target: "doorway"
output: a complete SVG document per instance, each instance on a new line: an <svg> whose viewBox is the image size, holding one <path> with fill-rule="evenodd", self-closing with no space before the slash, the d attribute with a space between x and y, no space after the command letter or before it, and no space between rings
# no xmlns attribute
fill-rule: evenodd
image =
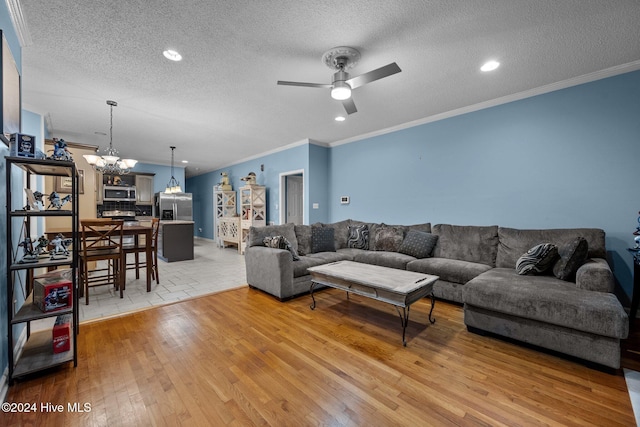
<svg viewBox="0 0 640 427"><path fill-rule="evenodd" d="M300 225L304 223L304 174L303 170L297 170L280 174L280 224L291 223Z"/></svg>

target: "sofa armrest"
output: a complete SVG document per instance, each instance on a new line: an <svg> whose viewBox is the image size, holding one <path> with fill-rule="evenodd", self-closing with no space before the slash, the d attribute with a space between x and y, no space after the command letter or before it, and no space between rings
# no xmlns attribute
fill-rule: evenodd
<svg viewBox="0 0 640 427"><path fill-rule="evenodd" d="M611 269L606 260L602 258L593 258L588 260L577 270L576 277L576 286L581 289L600 292L612 292L614 288L614 277Z"/></svg>
<svg viewBox="0 0 640 427"><path fill-rule="evenodd" d="M263 247L261 246L253 246L246 249L245 255L246 277L249 285L264 291L281 299L291 296L293 292L293 262L291 254L288 250Z"/></svg>

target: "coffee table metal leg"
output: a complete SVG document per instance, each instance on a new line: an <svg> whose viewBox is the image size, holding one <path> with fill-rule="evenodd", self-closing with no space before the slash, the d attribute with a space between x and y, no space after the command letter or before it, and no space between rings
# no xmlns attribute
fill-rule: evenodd
<svg viewBox="0 0 640 427"><path fill-rule="evenodd" d="M431 308L429 314L429 320L431 324L434 324L436 320L435 318L432 318L432 313L434 309L435 303L435 297L432 292L431 297Z"/></svg>
<svg viewBox="0 0 640 427"><path fill-rule="evenodd" d="M403 346L407 347L406 346L406 328L408 324L409 316L410 306L402 307L402 312L401 314L399 306L395 306L398 313L400 317L401 321L402 329L403 327L402 338Z"/></svg>
<svg viewBox="0 0 640 427"><path fill-rule="evenodd" d="M315 298L313 294L316 283L312 281L310 287L310 294L312 298L312 304L310 305L310 309L313 310L315 309L316 305L316 303Z"/></svg>

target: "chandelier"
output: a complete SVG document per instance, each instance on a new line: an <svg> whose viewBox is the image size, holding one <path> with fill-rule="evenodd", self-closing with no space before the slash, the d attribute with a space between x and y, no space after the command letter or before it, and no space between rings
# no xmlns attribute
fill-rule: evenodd
<svg viewBox="0 0 640 427"><path fill-rule="evenodd" d="M171 178L169 182L166 187L165 193L171 194L176 193L183 193L179 183L174 176L174 154L175 146L171 146Z"/></svg>
<svg viewBox="0 0 640 427"><path fill-rule="evenodd" d="M95 155L82 155L87 161L96 171L108 174L120 174L120 175L129 173L130 169L134 167L138 160L128 159L120 159L117 151L113 147L113 107L117 106L117 102L108 100L106 102L110 107L110 133L109 148L105 150L103 156Z"/></svg>

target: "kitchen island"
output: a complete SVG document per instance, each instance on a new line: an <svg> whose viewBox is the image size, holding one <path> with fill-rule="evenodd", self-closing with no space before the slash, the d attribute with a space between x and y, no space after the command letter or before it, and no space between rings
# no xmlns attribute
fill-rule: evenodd
<svg viewBox="0 0 640 427"><path fill-rule="evenodd" d="M158 257L164 261L169 262L188 260L194 259L194 222L181 220L161 220L160 225L158 239Z"/></svg>

